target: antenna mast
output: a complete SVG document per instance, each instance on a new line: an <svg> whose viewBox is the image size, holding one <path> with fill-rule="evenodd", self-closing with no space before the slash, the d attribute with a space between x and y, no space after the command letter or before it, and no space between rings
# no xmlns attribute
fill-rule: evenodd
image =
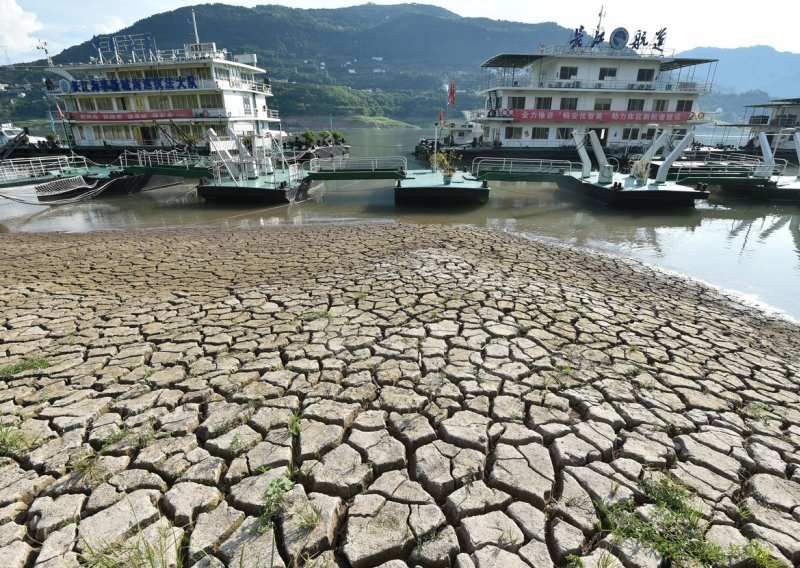
<svg viewBox="0 0 800 568"><path fill-rule="evenodd" d="M602 30L602 20L605 14L604 10L603 9L603 5L601 5L601 9L598 15L599 17L597 26L595 32L594 37L598 37Z"/></svg>
<svg viewBox="0 0 800 568"><path fill-rule="evenodd" d="M49 55L47 47L47 42L42 40L39 40L39 44L37 45L36 49L40 49L44 51L46 60L49 67L54 67L53 62L50 56Z"/></svg>
<svg viewBox="0 0 800 568"><path fill-rule="evenodd" d="M194 9L193 8L191 12L192 14L192 19L195 37L196 43L198 44L200 43L199 38Z"/></svg>

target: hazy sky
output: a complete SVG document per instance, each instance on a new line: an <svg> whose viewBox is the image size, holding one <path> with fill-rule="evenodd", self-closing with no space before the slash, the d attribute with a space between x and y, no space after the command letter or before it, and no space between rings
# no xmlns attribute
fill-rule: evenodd
<svg viewBox="0 0 800 568"><path fill-rule="evenodd" d="M735 2L700 0L671 0L645 3L626 0L607 0L603 3L606 14L604 24L607 34L615 27L627 27L632 34L638 29L647 30L649 38L660 28L667 27L666 47L678 52L697 47L737 47L768 44L780 51L800 52L796 31L800 13L800 4L795 0L761 0L757 2ZM0 0L0 64L24 62L42 58L45 52L36 46L46 40L49 54L56 55L64 49L88 40L94 35L115 33L141 19L180 7L208 3L188 0L124 0L116 2L105 0ZM419 2L440 6L460 15L532 23L552 21L571 29L583 25L589 30L594 30L602 0L419 0ZM299 8L333 8L367 3L350 0L298 0L292 1L220 0L221 3L251 7L270 3ZM200 29L201 38L214 42L213 29ZM397 0L372 0L376 4L399 4ZM531 51L536 50L539 41L531 37Z"/></svg>

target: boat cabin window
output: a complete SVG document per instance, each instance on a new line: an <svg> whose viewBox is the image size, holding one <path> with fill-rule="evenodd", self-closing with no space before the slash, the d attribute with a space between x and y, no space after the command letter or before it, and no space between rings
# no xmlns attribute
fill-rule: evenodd
<svg viewBox="0 0 800 568"><path fill-rule="evenodd" d="M197 99L195 95L174 95L172 98L172 104L174 109L197 108Z"/></svg>
<svg viewBox="0 0 800 568"><path fill-rule="evenodd" d="M601 67L599 71L599 80L615 79L617 74L617 69L615 68Z"/></svg>
<svg viewBox="0 0 800 568"><path fill-rule="evenodd" d="M594 110L610 110L611 108L612 98L595 98L594 106Z"/></svg>
<svg viewBox="0 0 800 568"><path fill-rule="evenodd" d="M676 111L681 112L688 112L692 110L693 102L692 100L678 100L677 103Z"/></svg>
<svg viewBox="0 0 800 568"><path fill-rule="evenodd" d="M639 69L637 75L637 81L641 81L653 82L655 75L655 69Z"/></svg>
<svg viewBox="0 0 800 568"><path fill-rule="evenodd" d="M95 99L80 99L79 102L80 107L80 111L87 112L96 111L97 109L95 105Z"/></svg>
<svg viewBox="0 0 800 568"><path fill-rule="evenodd" d="M112 101L110 97L99 97L94 100L96 110L101 111L108 111L113 110L113 106Z"/></svg>
<svg viewBox="0 0 800 568"><path fill-rule="evenodd" d="M200 108L225 108L222 99L222 95L218 93L214 94L202 94L199 96L200 100Z"/></svg>
<svg viewBox="0 0 800 568"><path fill-rule="evenodd" d="M522 127L505 127L505 139L522 139Z"/></svg>
<svg viewBox="0 0 800 568"><path fill-rule="evenodd" d="M622 135L622 140L635 140L639 138L639 128L623 128Z"/></svg>
<svg viewBox="0 0 800 568"><path fill-rule="evenodd" d="M561 97L560 108L562 110L577 110L578 97Z"/></svg>
<svg viewBox="0 0 800 568"><path fill-rule="evenodd" d="M170 109L169 97L164 96L152 96L148 98L148 103L150 110L166 110Z"/></svg>
<svg viewBox="0 0 800 568"><path fill-rule="evenodd" d="M536 97L535 102L535 109L544 110L548 110L552 108L552 97Z"/></svg>
<svg viewBox="0 0 800 568"><path fill-rule="evenodd" d="M185 69L185 75L187 76L191 75L197 80L211 79L211 69L208 67L194 67Z"/></svg>
<svg viewBox="0 0 800 568"><path fill-rule="evenodd" d="M644 134L643 137L644 139L651 140L654 138L656 132L656 128L648 128Z"/></svg>
<svg viewBox="0 0 800 568"><path fill-rule="evenodd" d="M124 97L117 97L115 98L116 104L116 110L120 111L124 111L129 110L128 100Z"/></svg>
<svg viewBox="0 0 800 568"><path fill-rule="evenodd" d="M652 110L659 112L666 112L668 109L669 100L665 99L655 99L653 102Z"/></svg>
<svg viewBox="0 0 800 568"><path fill-rule="evenodd" d="M571 139L572 128L564 127L560 127L556 129L556 139L561 140L566 140Z"/></svg>
<svg viewBox="0 0 800 568"><path fill-rule="evenodd" d="M508 109L525 109L525 97L508 97Z"/></svg>
<svg viewBox="0 0 800 568"><path fill-rule="evenodd" d="M560 69L558 78L563 79L569 79L577 77L578 71L578 67L566 66L562 66Z"/></svg>
<svg viewBox="0 0 800 568"><path fill-rule="evenodd" d="M627 111L643 111L644 107L645 99L629 99L627 107Z"/></svg>
<svg viewBox="0 0 800 568"><path fill-rule="evenodd" d="M536 127L531 129L531 138L534 139L540 139L540 140L549 138L549 128L545 127Z"/></svg>

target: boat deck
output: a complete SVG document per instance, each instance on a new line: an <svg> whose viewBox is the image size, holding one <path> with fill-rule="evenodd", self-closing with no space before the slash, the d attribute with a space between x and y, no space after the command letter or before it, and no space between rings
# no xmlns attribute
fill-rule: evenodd
<svg viewBox="0 0 800 568"><path fill-rule="evenodd" d="M407 173L406 177L397 181L394 192L396 203L420 205L427 204L435 205L448 203L449 204L474 205L487 203L489 197L490 189L487 181L479 178L468 172L458 171L454 173L452 180L446 183L441 172L426 170L414 170Z"/></svg>
<svg viewBox="0 0 800 568"><path fill-rule="evenodd" d="M615 173L610 182L600 182L597 173L593 172L589 178L581 178L580 174L562 176L562 185L590 199L612 206L647 207L657 207L682 206L693 207L698 200L708 199L710 192L705 189L689 187L668 181L657 183L650 179L640 179L630 175Z"/></svg>

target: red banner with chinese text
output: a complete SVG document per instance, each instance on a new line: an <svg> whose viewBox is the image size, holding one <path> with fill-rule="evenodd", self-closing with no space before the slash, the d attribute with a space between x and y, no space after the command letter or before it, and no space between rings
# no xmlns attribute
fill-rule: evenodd
<svg viewBox="0 0 800 568"><path fill-rule="evenodd" d="M568 122L572 121L606 123L632 123L653 122L686 123L694 113L686 112L670 112L616 111L612 110L600 111L552 110L511 109L504 109L497 111L497 117L507 117L517 121L545 121Z"/></svg>

